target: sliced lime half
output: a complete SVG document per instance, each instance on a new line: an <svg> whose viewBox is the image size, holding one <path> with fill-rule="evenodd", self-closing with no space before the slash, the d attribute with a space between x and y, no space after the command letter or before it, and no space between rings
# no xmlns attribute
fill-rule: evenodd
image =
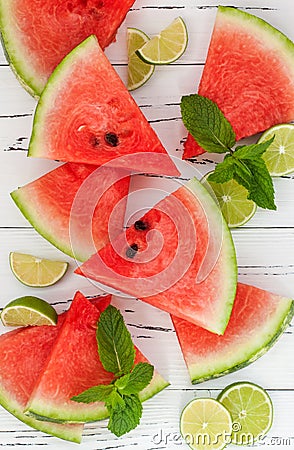
<svg viewBox="0 0 294 450"><path fill-rule="evenodd" d="M34 296L26 296L14 300L4 307L1 314L1 319L4 326L24 326L47 325L56 325L58 316L54 308L48 303L46 301Z"/></svg>
<svg viewBox="0 0 294 450"><path fill-rule="evenodd" d="M135 51L142 47L145 43L149 41L150 39L145 33L138 29L134 28L127 28L128 46L128 82L127 86L129 91L135 90L143 85L147 82L154 72L155 66L146 63L140 59Z"/></svg>

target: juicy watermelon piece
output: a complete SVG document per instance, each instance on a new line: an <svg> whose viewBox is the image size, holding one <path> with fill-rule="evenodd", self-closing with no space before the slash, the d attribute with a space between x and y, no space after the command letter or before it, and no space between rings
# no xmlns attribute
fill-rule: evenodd
<svg viewBox="0 0 294 450"><path fill-rule="evenodd" d="M20 420L33 428L63 439L79 443L81 439L83 428L83 424L60 424L37 420L24 414L23 412L32 393L35 385L44 368L44 366L64 321L67 313L64 313L58 316L58 321L56 326L40 326L19 328L0 336L0 404L8 411ZM110 304L111 295L93 300L93 302L101 312Z"/></svg>
<svg viewBox="0 0 294 450"><path fill-rule="evenodd" d="M193 179L186 185L164 199L125 232L93 256L75 272L93 279L143 300L152 305L190 321L213 332L223 334L229 319L234 299L237 279L237 268L234 248L230 232L217 206L207 191L197 180Z"/></svg>
<svg viewBox="0 0 294 450"><path fill-rule="evenodd" d="M117 235L123 228L125 210L130 178L121 170L102 167L98 171L96 166L81 164L67 163L48 173L36 180L12 192L11 196L23 214L38 232L50 242L63 252L79 260L84 261L110 241L110 235ZM111 230L107 229L111 223Z"/></svg>
<svg viewBox="0 0 294 450"><path fill-rule="evenodd" d="M54 69L69 52L90 35L95 34L102 48L106 47L114 40L118 28L123 21L134 0L73 0L69 2L61 0L0 0L0 27L6 51L11 66L26 89L34 95L39 96L44 88L48 78Z"/></svg>
<svg viewBox="0 0 294 450"><path fill-rule="evenodd" d="M70 53L55 70L42 94L36 110L32 135L29 147L29 156L72 162L93 164L100 166L109 162L113 165L141 172L161 173L168 175L179 175L178 171L166 152L160 141L101 49L95 36L91 36Z"/></svg>
<svg viewBox="0 0 294 450"><path fill-rule="evenodd" d="M249 285L238 283L236 298L229 323L223 336L217 336L206 330L174 316L172 318L174 325L190 375L192 383L198 383L236 371L248 365L267 352L282 334L294 315L294 304L292 300L268 292Z"/></svg>
<svg viewBox="0 0 294 450"><path fill-rule="evenodd" d="M294 44L286 36L263 20L245 12L234 8L219 6L205 66L198 90L199 94L207 97L216 102L233 127L236 134L237 140L255 134L271 127L275 124L294 121ZM185 144L183 159L191 158L200 154L204 151L195 141L190 134Z"/></svg>
<svg viewBox="0 0 294 450"><path fill-rule="evenodd" d="M85 422L98 420L108 417L108 412L103 403L99 402L88 404L78 403L70 400L72 396L77 395L86 389L99 384L109 384L113 379L113 374L105 371L98 357L96 334L96 327L100 314L96 307L78 292L75 296L43 372L27 405L27 412L36 416L49 418L54 421L77 422ZM151 383L142 393L142 399L147 399L167 386L169 384L156 372ZM136 362L147 361L145 357L136 348Z"/></svg>

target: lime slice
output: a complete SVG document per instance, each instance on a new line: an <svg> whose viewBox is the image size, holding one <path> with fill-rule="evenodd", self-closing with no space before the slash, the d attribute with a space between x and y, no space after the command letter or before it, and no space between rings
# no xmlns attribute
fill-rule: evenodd
<svg viewBox="0 0 294 450"><path fill-rule="evenodd" d="M281 124L273 127L266 131L261 137L258 142L260 143L270 139L271 137L275 136L273 143L271 144L263 155L263 159L265 160L268 170L272 176L280 176L288 174L294 171L294 124Z"/></svg>
<svg viewBox="0 0 294 450"><path fill-rule="evenodd" d="M45 301L39 298L31 296L25 296L12 301L4 308L1 314L1 319L4 326L24 326L47 325L56 325L58 316L54 308Z"/></svg>
<svg viewBox="0 0 294 450"><path fill-rule="evenodd" d="M135 28L127 28L128 44L128 82L127 86L129 91L135 90L145 84L149 79L153 73L155 68L154 65L147 64L144 62L137 56L136 51L151 39L143 32Z"/></svg>
<svg viewBox="0 0 294 450"><path fill-rule="evenodd" d="M9 257L11 269L16 278L25 285L32 287L44 287L53 285L63 277L66 272L68 267L68 263L59 261L54 261L43 259L30 255L15 252L11 252Z"/></svg>
<svg viewBox="0 0 294 450"><path fill-rule="evenodd" d="M188 40L188 36L186 26L182 18L178 17L166 28L159 34L155 36L139 49L136 52L143 61L149 64L160 65L172 63L182 56L187 46Z"/></svg>
<svg viewBox="0 0 294 450"><path fill-rule="evenodd" d="M232 420L230 414L224 406L216 400L209 398L199 398L193 400L186 406L181 415L180 424L181 434L188 445L194 450L209 450L207 449L219 450L223 449L230 441L232 429Z"/></svg>
<svg viewBox="0 0 294 450"><path fill-rule="evenodd" d="M238 184L234 179L222 184L211 182L207 180L209 173L200 181L212 195L218 204L227 223L230 228L235 228L243 225L251 219L255 213L257 208L255 203L247 198L248 192L244 187Z"/></svg>
<svg viewBox="0 0 294 450"><path fill-rule="evenodd" d="M247 382L238 382L229 386L220 393L218 400L230 411L233 421L232 443L239 445L251 445L256 441L264 437L271 427L273 418L273 408L271 400L267 392L257 385Z"/></svg>

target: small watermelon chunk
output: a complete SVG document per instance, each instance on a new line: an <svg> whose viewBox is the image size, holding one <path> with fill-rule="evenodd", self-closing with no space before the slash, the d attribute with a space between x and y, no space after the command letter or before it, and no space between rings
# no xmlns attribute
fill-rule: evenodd
<svg viewBox="0 0 294 450"><path fill-rule="evenodd" d="M0 336L0 404L8 411L20 420L31 427L62 439L80 443L83 429L83 424L60 424L37 420L24 414L23 412L32 393L35 385L42 371L63 323L67 313L64 313L58 316L58 321L56 326L40 326L19 328ZM107 307L111 299L111 295L104 297L93 299L93 303L101 312Z"/></svg>
<svg viewBox="0 0 294 450"><path fill-rule="evenodd" d="M237 140L255 134L271 127L275 124L294 121L294 44L282 33L263 20L246 12L230 7L219 6L206 61L198 91L200 95L205 96L216 102L233 127ZM204 151L195 141L193 137L189 135L184 147L183 159L188 159L200 154Z"/></svg>
<svg viewBox="0 0 294 450"><path fill-rule="evenodd" d="M81 266L76 272L143 300L152 305L190 321L215 333L222 334L228 322L234 300L237 280L237 270L235 252L230 232L217 206L207 191L197 180L194 179L160 202L137 222Z"/></svg>
<svg viewBox="0 0 294 450"><path fill-rule="evenodd" d="M63 252L79 260L84 261L110 241L110 233L115 236L123 229L124 217L130 179L122 170L102 167L98 171L96 166L81 164L67 163L46 174L40 178L12 192L11 196L23 214L36 230L45 238ZM108 228L111 223L111 230Z"/></svg>
<svg viewBox="0 0 294 450"><path fill-rule="evenodd" d="M11 66L26 89L34 95L39 96L44 88L51 73L64 57L75 47L90 35L95 34L102 48L106 47L114 40L118 29L135 0L73 0L69 1L57 0L0 0L0 28L8 58Z"/></svg>
<svg viewBox="0 0 294 450"><path fill-rule="evenodd" d="M55 70L42 94L36 110L32 135L29 147L29 156L72 162L93 164L99 166L107 163L140 172L148 172L169 175L179 175L177 168L167 154L160 141L101 49L95 36L91 36L70 53Z"/></svg>
<svg viewBox="0 0 294 450"><path fill-rule="evenodd" d="M75 296L43 372L38 381L27 405L27 413L37 417L45 417L53 421L76 422L86 422L100 420L109 416L104 403L98 402L87 404L79 403L69 400L74 396L93 386L101 384L109 384L113 379L113 374L105 371L98 356L96 334L96 329L100 314L97 308L78 291ZM149 398L164 388L169 384L155 371L153 379L148 387L142 393L142 400ZM146 358L136 349L136 362L147 362Z"/></svg>
<svg viewBox="0 0 294 450"><path fill-rule="evenodd" d="M219 377L243 368L253 362L268 351L282 334L294 315L294 304L292 300L268 292L249 285L238 283L237 292L230 320L223 336L218 336L173 315L172 318L186 364L188 368L192 383L199 383L210 379Z"/></svg>

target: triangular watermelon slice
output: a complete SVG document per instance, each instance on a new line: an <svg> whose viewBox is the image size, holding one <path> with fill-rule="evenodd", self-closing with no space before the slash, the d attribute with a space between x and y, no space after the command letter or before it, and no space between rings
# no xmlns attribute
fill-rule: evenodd
<svg viewBox="0 0 294 450"><path fill-rule="evenodd" d="M125 232L93 256L75 272L141 299L152 305L190 321L215 333L223 334L229 319L234 299L237 279L237 270L234 247L230 233L218 207L207 191L197 180L194 179L160 202Z"/></svg>
<svg viewBox="0 0 294 450"><path fill-rule="evenodd" d="M96 334L96 328L100 313L94 305L78 292L75 296L48 360L31 396L27 406L27 413L32 414L36 417L46 417L53 421L78 422L86 422L99 420L108 417L108 412L103 403L99 402L88 404L78 403L70 400L72 396L77 395L86 389L99 384L109 384L113 379L113 374L106 372L101 363L98 356ZM150 385L140 394L143 401L149 398L169 385L156 371ZM136 348L136 362L146 362L146 358Z"/></svg>
<svg viewBox="0 0 294 450"><path fill-rule="evenodd" d="M29 147L29 156L72 162L93 164L99 166L110 162L112 166L125 168L140 172L148 172L169 175L179 175L178 171L153 130L101 49L95 36L91 36L70 53L60 64L53 73L48 82L39 101L35 115L32 135Z"/></svg>
<svg viewBox="0 0 294 450"><path fill-rule="evenodd" d="M36 382L43 370L47 359L52 349L67 313L64 313L58 316L57 326L40 326L20 328L7 333L0 336L0 404L12 414L20 420L33 428L63 439L79 443L81 439L83 428L83 424L61 424L37 420L24 414L23 412L32 393ZM107 307L110 302L111 296L110 295L93 300L97 308L102 311Z"/></svg>
<svg viewBox="0 0 294 450"><path fill-rule="evenodd" d="M126 203L129 187L130 178L123 170L102 167L98 169L94 166L82 164L67 163L46 174L40 178L12 192L11 196L23 214L40 234L63 252L79 260L84 261L109 242L111 235L117 235L123 228Z"/></svg>
<svg viewBox="0 0 294 450"><path fill-rule="evenodd" d="M205 65L198 91L200 95L205 96L216 102L232 125L238 140L244 137L250 136L269 128L275 124L287 122L294 120L294 44L286 36L263 20L238 9L219 5L215 24ZM195 141L190 134L185 144L183 159L191 158L200 154L204 151Z"/></svg>
<svg viewBox="0 0 294 450"><path fill-rule="evenodd" d="M64 57L75 47L90 35L95 34L100 44L103 49L115 39L116 31L123 21L134 0L73 0L69 2L60 0L0 0L0 28L8 58L11 66L26 89L35 96L40 95L51 73Z"/></svg>
<svg viewBox="0 0 294 450"><path fill-rule="evenodd" d="M193 383L198 383L230 373L247 366L265 353L276 341L282 334L294 315L294 303L291 299L282 297L252 286L239 283L231 317L229 323L223 336L217 336L206 330L174 316L172 318L185 360Z"/></svg>

